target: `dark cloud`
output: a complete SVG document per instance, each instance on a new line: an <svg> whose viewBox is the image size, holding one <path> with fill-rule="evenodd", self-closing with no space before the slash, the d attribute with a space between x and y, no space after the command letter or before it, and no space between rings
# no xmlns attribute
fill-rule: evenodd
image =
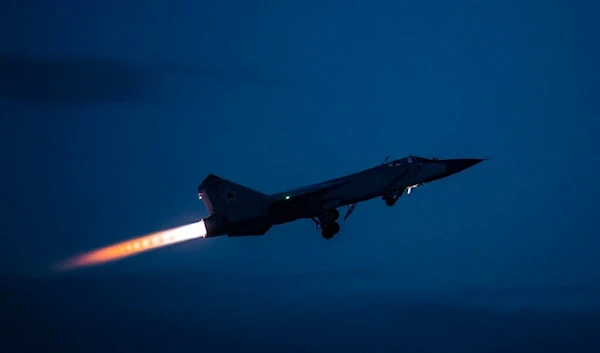
<svg viewBox="0 0 600 353"><path fill-rule="evenodd" d="M87 56L23 56L2 54L0 58L0 98L35 103L54 103L75 104L118 101L136 101L148 97L151 92L151 88L155 86L154 77L146 75L131 64L119 61Z"/></svg>
<svg viewBox="0 0 600 353"><path fill-rule="evenodd" d="M131 62L91 56L49 55L22 55L0 54L0 98L38 104L80 104L110 102L136 102L166 98L165 85L171 77L177 79L180 84L189 80L216 80L227 83L279 87L290 87L290 82L265 76L260 73L246 69L205 65L190 65L178 63L138 64Z"/></svg>

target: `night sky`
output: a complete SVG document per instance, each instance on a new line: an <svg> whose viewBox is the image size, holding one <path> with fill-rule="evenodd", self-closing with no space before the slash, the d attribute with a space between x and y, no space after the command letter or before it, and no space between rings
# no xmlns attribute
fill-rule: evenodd
<svg viewBox="0 0 600 353"><path fill-rule="evenodd" d="M303 287L286 292L286 298L310 298L325 290L329 293L406 291L424 293L451 291L600 285L600 227L597 220L600 208L600 137L598 3L591 1L288 1L74 1L62 0L29 2L10 0L0 4L0 142L2 165L0 272L10 276L43 276L57 299L61 282L73 297L77 286L90 278L175 277L163 299L193 302L184 291L208 295L214 303L234 302L215 293L236 293L241 285L265 300L282 283ZM390 209L379 199L360 204L333 240L325 241L309 219L275 227L262 237L200 239L78 272L79 280L65 284L46 272L51 265L77 253L208 216L195 188L210 172L269 194L358 171L381 163L385 157L400 158L409 155L444 158L494 158L461 173L416 189ZM106 285L113 298L133 298L132 286ZM327 305L306 301L294 313L320 311ZM43 63L34 70L25 57L36 57ZM161 310L164 316L176 309L164 304ZM194 285L209 276L211 286ZM351 310L336 302L337 313ZM256 319L268 326L268 315ZM64 58L80 57L76 64Z"/></svg>

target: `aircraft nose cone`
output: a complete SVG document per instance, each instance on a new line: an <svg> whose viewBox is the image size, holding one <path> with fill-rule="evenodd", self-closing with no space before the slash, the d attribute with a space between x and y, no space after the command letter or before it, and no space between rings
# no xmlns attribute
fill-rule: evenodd
<svg viewBox="0 0 600 353"><path fill-rule="evenodd" d="M444 162L446 169L447 174L449 175L457 173L473 166L483 161L483 159L451 159Z"/></svg>

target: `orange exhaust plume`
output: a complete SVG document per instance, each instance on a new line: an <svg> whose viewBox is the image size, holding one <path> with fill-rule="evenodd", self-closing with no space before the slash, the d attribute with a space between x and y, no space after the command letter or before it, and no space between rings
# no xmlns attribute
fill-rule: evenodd
<svg viewBox="0 0 600 353"><path fill-rule="evenodd" d="M193 239L206 237L206 230L203 219L198 222L157 232L147 235L91 251L75 257L58 266L58 270L65 270L105 263L125 258L139 253Z"/></svg>

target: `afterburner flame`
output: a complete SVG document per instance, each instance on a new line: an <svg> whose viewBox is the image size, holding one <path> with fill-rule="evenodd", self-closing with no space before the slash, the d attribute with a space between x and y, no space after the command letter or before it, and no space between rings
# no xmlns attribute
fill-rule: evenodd
<svg viewBox="0 0 600 353"><path fill-rule="evenodd" d="M147 235L88 252L69 260L65 263L58 266L58 269L63 270L72 269L80 267L95 265L112 261L128 257L146 251L197 238L204 238L206 235L206 230L203 219L198 222L157 232Z"/></svg>

